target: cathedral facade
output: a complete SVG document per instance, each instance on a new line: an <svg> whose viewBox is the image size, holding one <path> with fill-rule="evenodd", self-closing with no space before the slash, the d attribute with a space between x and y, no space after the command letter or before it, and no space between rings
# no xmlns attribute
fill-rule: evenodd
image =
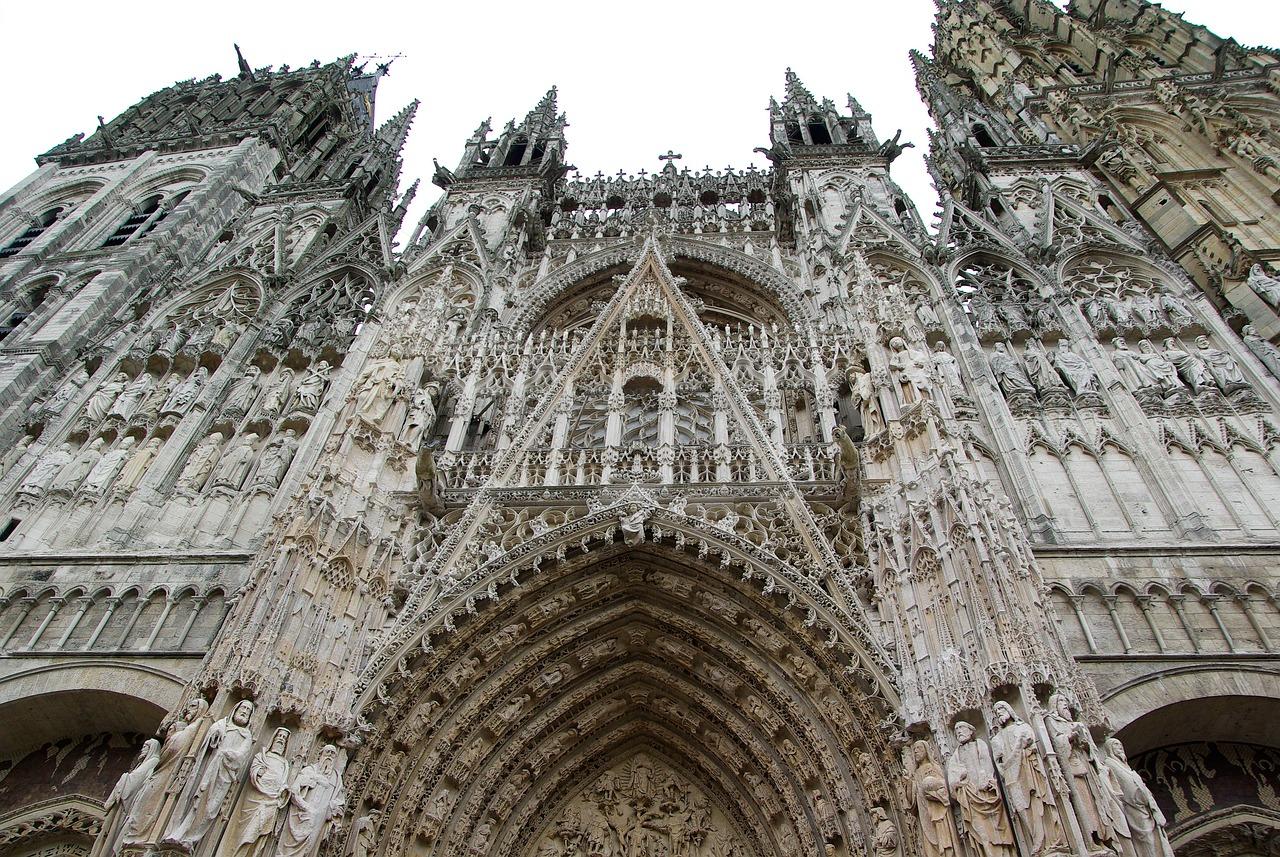
<svg viewBox="0 0 1280 857"><path fill-rule="evenodd" d="M585 178L573 173L555 90L496 133L487 119L431 179L444 192L415 227L402 223L419 183L401 191L401 153L417 104L375 121L379 77L349 58L297 70L264 68L177 83L37 158L38 169L0 200L0 854L26 857L1154 857L1280 855L1280 225L1280 53L1242 47L1142 0L949 0L940 4L931 54L911 57L935 124L927 158L942 204L930 229L890 173L907 142L878 136L861 104L816 97L790 69L770 107L765 169L689 171L670 152L659 172Z"/></svg>

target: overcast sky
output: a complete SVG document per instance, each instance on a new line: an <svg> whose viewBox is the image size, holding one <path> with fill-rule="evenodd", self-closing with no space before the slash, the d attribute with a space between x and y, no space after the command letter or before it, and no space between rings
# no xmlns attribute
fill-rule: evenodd
<svg viewBox="0 0 1280 857"><path fill-rule="evenodd" d="M914 87L907 50L929 48L934 0L636 3L583 2L355 3L226 0L197 6L179 2L77 2L63 4L0 2L0 56L9 67L4 133L0 135L0 187L10 187L35 167L32 158L76 132L92 132L98 113L111 118L149 93L182 79L237 73L232 43L238 41L252 65L300 65L352 53L368 56L401 54L378 90L378 117L383 120L415 97L423 101L406 152L405 183L420 176L424 184L407 222L410 227L439 192L429 181L432 156L454 168L466 137L490 114L496 128L528 111L552 84L559 85L560 107L569 117L567 160L587 175L660 169L659 154L674 148L692 168L766 166L753 147L767 145L769 95L782 95L784 69L790 65L818 98L831 97L842 109L849 91L871 112L881 139L900 128L915 144L891 169L930 222L937 202L922 164L928 118ZM1173 0L1165 5L1245 44L1280 44L1280 18L1273 0Z"/></svg>

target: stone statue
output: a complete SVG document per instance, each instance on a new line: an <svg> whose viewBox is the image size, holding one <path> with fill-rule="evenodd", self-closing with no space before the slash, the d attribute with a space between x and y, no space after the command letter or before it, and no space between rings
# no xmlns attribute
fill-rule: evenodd
<svg viewBox="0 0 1280 857"><path fill-rule="evenodd" d="M855 367L848 371L848 381L851 393L860 410L860 414L865 436L869 437L878 432L884 426L880 414L878 397L875 390L871 373Z"/></svg>
<svg viewBox="0 0 1280 857"><path fill-rule="evenodd" d="M1103 783L1100 758L1087 727L1075 718L1069 699L1063 693L1054 693L1049 700L1049 710L1045 716L1045 727L1066 779L1075 811L1087 846L1092 849L1110 847L1115 844L1118 834L1127 832L1127 824L1114 799Z"/></svg>
<svg viewBox="0 0 1280 857"><path fill-rule="evenodd" d="M1214 380L1202 356L1184 351L1175 338L1167 338L1164 342L1164 358L1176 368L1178 375L1196 396L1214 386Z"/></svg>
<svg viewBox="0 0 1280 857"><path fill-rule="evenodd" d="M195 787L188 796L185 810L171 826L165 840L179 843L188 850L193 850L202 840L220 816L224 803L238 785L252 752L253 737L248 727L255 706L250 700L241 700L233 709L230 715L217 721L210 727L192 773Z"/></svg>
<svg viewBox="0 0 1280 857"><path fill-rule="evenodd" d="M70 463L73 457L70 443L64 442L54 449L39 457L34 466L18 489L18 494L37 497L43 494L52 484L58 473Z"/></svg>
<svg viewBox="0 0 1280 857"><path fill-rule="evenodd" d="M180 382L162 408L162 413L168 413L181 415L186 413L194 402L200 391L209 378L209 370L201 365L189 377Z"/></svg>
<svg viewBox="0 0 1280 857"><path fill-rule="evenodd" d="M73 492L96 465L102 456L102 449L106 442L104 437L97 437L84 446L73 460L59 472L52 485L50 490L57 491Z"/></svg>
<svg viewBox="0 0 1280 857"><path fill-rule="evenodd" d="M958 745L947 762L946 769L948 784L952 797L960 808L963 833L973 854L983 857L1017 857L1013 834L1005 811L991 750L985 741L976 737L975 729L966 721L958 721L954 728Z"/></svg>
<svg viewBox="0 0 1280 857"><path fill-rule="evenodd" d="M138 844L146 842L157 822L171 788L179 788L181 784L177 778L187 772L187 766L193 758L208 721L208 702L198 697L187 705L182 715L171 724L161 745L158 762L137 792L122 826L119 841L123 844Z"/></svg>
<svg viewBox="0 0 1280 857"><path fill-rule="evenodd" d="M1185 388L1175 366L1159 352L1149 340L1144 339L1139 341L1139 351L1138 360L1153 380L1155 386L1166 396Z"/></svg>
<svg viewBox="0 0 1280 857"><path fill-rule="evenodd" d="M95 842L91 857L108 857L115 854L117 842L125 819L138 792L159 763L160 757L160 741L153 738L144 742L137 763L133 768L121 775L104 804L105 816L98 838Z"/></svg>
<svg viewBox="0 0 1280 857"><path fill-rule="evenodd" d="M633 503L628 506L625 514L621 515L619 523L624 543L630 546L638 545L645 540L645 523L650 514L650 510Z"/></svg>
<svg viewBox="0 0 1280 857"><path fill-rule="evenodd" d="M255 446L259 436L254 432L247 432L224 456L210 483L211 486L239 490L243 483L255 456Z"/></svg>
<svg viewBox="0 0 1280 857"><path fill-rule="evenodd" d="M876 806L871 808L870 812L873 826L871 854L875 857L893 857L899 853L899 831L883 807Z"/></svg>
<svg viewBox="0 0 1280 857"><path fill-rule="evenodd" d="M400 438L403 443L411 448L419 447L425 434L434 427L437 410L437 401L440 390L439 384L432 382L425 385L414 392L411 405Z"/></svg>
<svg viewBox="0 0 1280 857"><path fill-rule="evenodd" d="M265 417L274 418L280 415L290 394L290 389L294 372L289 367L282 367L275 380L262 396L258 408L258 413Z"/></svg>
<svg viewBox="0 0 1280 857"><path fill-rule="evenodd" d="M36 414L37 418L46 422L62 415L68 404L81 390L89 380L89 375L82 366L70 376L46 402L37 409Z"/></svg>
<svg viewBox="0 0 1280 857"><path fill-rule="evenodd" d="M1119 337L1112 340L1114 348L1112 359L1123 381L1128 389L1135 392L1155 386L1155 379L1149 368L1140 360L1139 355L1131 350L1124 338Z"/></svg>
<svg viewBox="0 0 1280 857"><path fill-rule="evenodd" d="M1006 345L1000 341L994 344L994 350L989 359L993 373L1002 391L1007 394L1035 393L1036 387L1032 383L1021 361L1013 354L1008 351Z"/></svg>
<svg viewBox="0 0 1280 857"><path fill-rule="evenodd" d="M138 487L163 443L163 439L159 437L152 437L140 447L136 449L121 470L112 490L113 495L122 496L131 492Z"/></svg>
<svg viewBox="0 0 1280 857"><path fill-rule="evenodd" d="M251 488L255 489L276 490L293 459L297 449L296 431L290 427L283 434L269 442L264 448L259 458L259 466L252 480Z"/></svg>
<svg viewBox="0 0 1280 857"><path fill-rule="evenodd" d="M269 839L275 830L280 812L288 801L289 764L285 756L290 730L280 726L274 732L269 746L259 751L249 765L249 776L229 836L233 849L231 857L270 857L266 850L270 843Z"/></svg>
<svg viewBox="0 0 1280 857"><path fill-rule="evenodd" d="M1065 341L1061 341L1053 354L1054 366L1077 396L1083 393L1097 391L1097 381L1096 374L1088 361L1071 350Z"/></svg>
<svg viewBox="0 0 1280 857"><path fill-rule="evenodd" d="M308 372L299 383L295 391L294 410L314 415L318 409L328 382L331 369L330 364L324 360L320 360L310 368Z"/></svg>
<svg viewBox="0 0 1280 857"><path fill-rule="evenodd" d="M356 399L356 414L375 427L379 428L403 382L404 372L399 362L389 357L383 357L375 361L364 373Z"/></svg>
<svg viewBox="0 0 1280 857"><path fill-rule="evenodd" d="M289 786L286 816L276 852L277 857L313 857L335 819L342 813L346 798L341 776L336 769L338 750L336 746L327 743L321 750L317 762L304 767Z"/></svg>
<svg viewBox="0 0 1280 857"><path fill-rule="evenodd" d="M1024 354L1024 362L1029 378L1040 394L1065 391L1066 386L1053 364L1048 354L1040 343L1035 340L1030 340L1026 346Z"/></svg>
<svg viewBox="0 0 1280 857"><path fill-rule="evenodd" d="M1066 842L1037 740L1032 727L1020 719L1007 702L995 703L994 710L998 726L990 744L1000 774L1006 800L1021 839L1033 855L1041 854L1047 847L1064 847Z"/></svg>
<svg viewBox="0 0 1280 857"><path fill-rule="evenodd" d="M223 413L230 415L242 415L248 412L256 396L262 370L258 367L250 365L246 367L243 374L232 386L227 396L222 409Z"/></svg>
<svg viewBox="0 0 1280 857"><path fill-rule="evenodd" d="M1259 361L1263 363L1275 378L1280 378L1280 349L1270 342L1261 338L1252 324L1247 324L1241 329L1242 337L1246 345Z"/></svg>
<svg viewBox="0 0 1280 857"><path fill-rule="evenodd" d="M1170 294L1164 293L1160 299L1160 307L1174 327L1180 329L1194 324L1194 318L1184 301Z"/></svg>
<svg viewBox="0 0 1280 857"><path fill-rule="evenodd" d="M124 390L120 393L109 410L108 416L117 417L126 421L133 416L143 399L153 386L155 380L148 372L141 372L139 376L126 386Z"/></svg>
<svg viewBox="0 0 1280 857"><path fill-rule="evenodd" d="M936 373L943 383L944 388L953 392L963 392L963 385L956 358L947 351L944 343L940 341L935 343L931 362Z"/></svg>
<svg viewBox="0 0 1280 857"><path fill-rule="evenodd" d="M859 451L843 426L836 426L833 432L833 442L837 448L836 462L841 481L841 491L842 495L840 509L847 514L856 514L860 504L861 478L861 463Z"/></svg>
<svg viewBox="0 0 1280 857"><path fill-rule="evenodd" d="M1254 264L1249 271L1247 282L1251 289L1273 307L1280 308L1280 279L1267 275L1260 264Z"/></svg>
<svg viewBox="0 0 1280 857"><path fill-rule="evenodd" d="M1140 775L1129 766L1121 741L1113 737L1104 742L1104 765L1109 777L1109 784L1120 805L1128 824L1130 844L1136 857L1173 857L1173 852L1165 831L1165 819L1152 794Z"/></svg>
<svg viewBox="0 0 1280 857"><path fill-rule="evenodd" d="M904 403L910 403L927 396L932 387L932 379L929 372L930 361L926 352L909 346L902 337L895 336L890 341L889 346L893 353L889 361L890 367L897 371L900 378L899 383L902 393Z"/></svg>
<svg viewBox="0 0 1280 857"><path fill-rule="evenodd" d="M102 384L91 396L86 404L84 414L90 426L101 422L107 415L117 397L129 383L129 376L121 371L110 380Z"/></svg>
<svg viewBox="0 0 1280 857"><path fill-rule="evenodd" d="M907 784L907 805L915 810L919 821L921 835L920 844L923 857L956 857L960 854L951 806L951 801L946 778L941 768L931 757L928 743L919 739L912 746L912 755L915 766Z"/></svg>
<svg viewBox="0 0 1280 857"><path fill-rule="evenodd" d="M91 496L100 496L104 495L133 452L137 440L134 436L126 435L118 445L103 455L92 468L79 489L80 493Z"/></svg>
<svg viewBox="0 0 1280 857"><path fill-rule="evenodd" d="M167 402L181 379L177 374L171 374L153 387L150 394L139 408L130 421L135 424L150 424L155 422L160 416L164 403Z"/></svg>
<svg viewBox="0 0 1280 857"><path fill-rule="evenodd" d="M186 464L176 483L177 487L197 492L203 488L216 463L224 438L220 431L215 431L199 443L189 456Z"/></svg>
<svg viewBox="0 0 1280 857"><path fill-rule="evenodd" d="M1199 358L1207 365L1209 373L1221 391L1226 395L1237 391L1250 389L1249 384L1241 372L1235 359L1225 351L1212 347L1207 336L1198 336L1195 341Z"/></svg>
<svg viewBox="0 0 1280 857"><path fill-rule="evenodd" d="M370 857L375 853L378 842L378 830L381 817L380 811L376 808L371 808L366 814L358 818L352 826L350 842L347 853L348 857Z"/></svg>

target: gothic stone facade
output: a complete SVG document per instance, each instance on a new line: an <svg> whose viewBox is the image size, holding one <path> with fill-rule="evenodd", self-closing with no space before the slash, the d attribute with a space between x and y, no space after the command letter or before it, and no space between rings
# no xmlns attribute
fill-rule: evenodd
<svg viewBox="0 0 1280 857"><path fill-rule="evenodd" d="M417 105L374 121L379 77L351 60L180 82L51 151L0 203L0 853L78 857L649 857L1147 857L1280 854L1280 399L1279 54L1238 46L1142 1L955 0L940 3L932 57L912 57L936 126L928 155L943 205L933 232L889 175L905 142L878 138L863 107L814 97L791 71L770 107L766 170L689 171L671 154L657 174L574 177L555 91L498 133L482 122L455 168L435 167L440 196L400 252L392 244L417 185L400 194L400 153Z"/></svg>

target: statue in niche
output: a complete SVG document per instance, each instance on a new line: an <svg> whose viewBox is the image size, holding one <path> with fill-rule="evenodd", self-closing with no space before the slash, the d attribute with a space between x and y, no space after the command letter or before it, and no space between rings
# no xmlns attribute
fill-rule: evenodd
<svg viewBox="0 0 1280 857"><path fill-rule="evenodd" d="M174 390L181 380L177 374L170 374L154 386L150 393L131 420L135 424L150 424L159 419L164 403L168 401Z"/></svg>
<svg viewBox="0 0 1280 857"><path fill-rule="evenodd" d="M1064 341L1059 343L1053 354L1053 362L1055 367L1068 384L1074 394L1078 396L1085 393L1096 392L1097 388L1097 378L1094 369L1086 359L1078 355Z"/></svg>
<svg viewBox="0 0 1280 857"><path fill-rule="evenodd" d="M55 392L51 397L36 410L36 418L46 422L62 415L68 404L81 390L89 380L89 375L83 367L79 367Z"/></svg>
<svg viewBox="0 0 1280 857"><path fill-rule="evenodd" d="M1207 364L1200 355L1190 353L1182 348L1176 339L1171 337L1164 340L1163 357L1176 368L1178 375L1191 390L1193 394L1197 395L1215 386Z"/></svg>
<svg viewBox="0 0 1280 857"><path fill-rule="evenodd" d="M269 442L264 448L261 454L258 468L253 478L251 487L255 489L275 490L280 484L283 477L292 461L298 446L295 429L289 428L283 434Z"/></svg>
<svg viewBox="0 0 1280 857"><path fill-rule="evenodd" d="M1152 794L1140 775L1129 766L1123 746L1119 739L1112 737L1104 742L1104 764L1109 777L1109 784L1119 803L1128 824L1130 845L1136 857L1173 857L1173 852L1165 831L1166 821Z"/></svg>
<svg viewBox="0 0 1280 857"><path fill-rule="evenodd" d="M112 493L117 496L123 496L130 493L138 487L163 443L163 439L159 437L152 437L134 451L129 459L121 470L118 478L113 486Z"/></svg>
<svg viewBox="0 0 1280 857"><path fill-rule="evenodd" d="M208 723L208 702L199 697L187 704L182 715L171 724L161 745L158 762L136 794L121 829L120 844L138 844L146 842L158 820L167 797L182 786L182 779L188 773L200 740Z"/></svg>
<svg viewBox="0 0 1280 857"><path fill-rule="evenodd" d="M869 437L880 431L885 426L880 414L879 401L875 389L871 373L858 366L850 368L847 378L852 397L859 408L861 420L864 430L864 436Z"/></svg>
<svg viewBox="0 0 1280 857"><path fill-rule="evenodd" d="M128 384L118 396L109 411L107 416L116 417L126 421L133 416L139 405L154 384L154 380L148 372L141 372L138 377Z"/></svg>
<svg viewBox="0 0 1280 857"><path fill-rule="evenodd" d="M1021 720L1008 703L1001 701L993 706L998 726L990 745L1003 782L1004 793L1016 827L1032 855L1039 855L1047 848L1063 848L1066 842L1037 740L1032 727Z"/></svg>
<svg viewBox="0 0 1280 857"><path fill-rule="evenodd" d="M107 415L119 394L124 391L130 380L126 373L120 372L111 379L103 383L91 396L85 406L85 418L91 425L101 422Z"/></svg>
<svg viewBox="0 0 1280 857"><path fill-rule="evenodd" d="M95 842L91 857L109 857L117 852L117 842L125 819L138 792L159 763L160 759L160 742L153 738L144 742L136 765L120 776L104 804L105 816L98 838Z"/></svg>
<svg viewBox="0 0 1280 857"><path fill-rule="evenodd" d="M414 392L411 404L400 439L403 443L411 448L419 447L425 434L434 427L437 411L437 402L440 392L440 384L431 381Z"/></svg>
<svg viewBox="0 0 1280 857"><path fill-rule="evenodd" d="M1139 322L1138 326L1144 330L1151 330L1159 325L1159 309L1157 303L1146 292L1131 290L1129 299L1134 315Z"/></svg>
<svg viewBox="0 0 1280 857"><path fill-rule="evenodd" d="M247 432L224 456L210 483L215 488L240 489L256 454L255 446L259 436L254 432Z"/></svg>
<svg viewBox="0 0 1280 857"><path fill-rule="evenodd" d="M1252 324L1242 327L1242 337L1246 345L1259 361L1263 363L1275 378L1280 378L1280 349L1270 342L1261 338Z"/></svg>
<svg viewBox="0 0 1280 857"><path fill-rule="evenodd" d="M294 410L310 414L315 414L319 407L325 389L328 383L331 369L330 365L326 360L321 360L309 368L307 373L299 383L295 391Z"/></svg>
<svg viewBox="0 0 1280 857"><path fill-rule="evenodd" d="M185 344L187 340L187 332L185 326L179 321L170 331L168 336L162 345L157 348L157 352L166 356L171 357L179 352Z"/></svg>
<svg viewBox="0 0 1280 857"><path fill-rule="evenodd" d="M1193 325L1195 322L1194 318L1185 302L1173 295L1164 292L1160 299L1160 307L1173 326L1179 329Z"/></svg>
<svg viewBox="0 0 1280 857"><path fill-rule="evenodd" d="M243 374L232 386L227 396L222 409L223 413L234 416L246 414L251 406L256 396L259 382L261 377L261 371L259 367L250 365L245 368Z"/></svg>
<svg viewBox="0 0 1280 857"><path fill-rule="evenodd" d="M183 415L190 409L201 389L208 380L209 376L209 371L206 367L200 366L191 375L178 384L162 409L162 413Z"/></svg>
<svg viewBox="0 0 1280 857"><path fill-rule="evenodd" d="M1045 728L1066 777L1072 803L1088 848L1113 848L1119 834L1127 835L1127 824L1113 796L1104 785L1100 758L1087 727L1075 718L1069 698L1061 693L1054 693L1049 700L1045 721Z"/></svg>
<svg viewBox="0 0 1280 857"><path fill-rule="evenodd" d="M375 360L363 374L356 397L356 414L371 425L380 428L383 420L386 416L394 399L403 386L404 371L400 363L389 356L385 356Z"/></svg>
<svg viewBox="0 0 1280 857"><path fill-rule="evenodd" d="M1227 395L1240 390L1250 390L1249 384L1241 372L1236 360L1227 352L1212 347L1207 336L1198 336L1195 341L1199 358L1207 365L1209 374L1222 392Z"/></svg>
<svg viewBox="0 0 1280 857"><path fill-rule="evenodd" d="M91 496L100 496L104 495L133 452L136 441L135 436L127 435L113 448L102 456L92 468L79 489L80 493Z"/></svg>
<svg viewBox="0 0 1280 857"><path fill-rule="evenodd" d="M195 788L188 796L185 811L171 827L165 838L166 842L177 842L189 851L197 846L219 818L224 803L238 784L252 752L253 737L248 727L255 706L250 700L241 700L233 709L230 715L215 722L209 729L192 771Z"/></svg>
<svg viewBox="0 0 1280 857"><path fill-rule="evenodd" d="M1029 340L1026 346L1024 354L1024 359L1029 378L1039 393L1043 395L1052 393L1066 391L1066 386L1053 364L1048 354L1037 340Z"/></svg>
<svg viewBox="0 0 1280 857"><path fill-rule="evenodd" d="M1280 279L1267 275L1261 264L1254 264L1249 271L1247 282L1250 288L1274 308L1280 308Z"/></svg>
<svg viewBox="0 0 1280 857"><path fill-rule="evenodd" d="M342 812L346 799L341 775L336 768L338 748L327 743L321 750L316 763L305 766L289 786L287 810L276 853L277 857L313 857L321 842Z"/></svg>
<svg viewBox="0 0 1280 857"><path fill-rule="evenodd" d="M1144 390L1155 386L1155 379L1150 369L1141 360L1139 355L1130 349L1124 338L1118 337L1112 340L1114 348L1112 359L1126 387L1132 391Z"/></svg>
<svg viewBox="0 0 1280 857"><path fill-rule="evenodd" d="M366 814L360 817L353 823L347 857L371 857L375 854L377 847L381 812L376 808L371 808Z"/></svg>
<svg viewBox="0 0 1280 857"><path fill-rule="evenodd" d="M270 857L266 849L275 830L280 812L288 801L289 763L285 757L290 730L281 726L274 731L270 746L258 751L249 765L249 776L228 837L234 849L230 857Z"/></svg>
<svg viewBox="0 0 1280 857"><path fill-rule="evenodd" d="M274 381L262 396L258 408L258 412L261 416L271 419L278 417L283 411L285 403L289 397L292 380L294 374L293 370L287 367L282 367L279 371Z"/></svg>
<svg viewBox="0 0 1280 857"><path fill-rule="evenodd" d="M1021 361L1013 354L1009 352L1005 343L997 342L989 359L993 373L1002 391L1007 395L1035 393L1036 387L1032 383Z"/></svg>
<svg viewBox="0 0 1280 857"><path fill-rule="evenodd" d="M1147 339L1139 340L1139 351L1138 360L1153 380L1155 385L1160 391L1166 397L1184 388L1176 366L1155 348L1154 344Z"/></svg>
<svg viewBox="0 0 1280 857"><path fill-rule="evenodd" d="M920 826L921 838L921 850L924 857L957 857L960 853L956 835L947 780L940 766L932 759L928 742L919 739L912 746L914 770L909 776L906 785L906 802L909 807L915 809Z"/></svg>
<svg viewBox="0 0 1280 857"><path fill-rule="evenodd" d="M620 516L620 528L622 532L624 543L631 547L637 545L645 541L645 523L650 515L651 510L633 503L628 505L626 512Z"/></svg>
<svg viewBox="0 0 1280 857"><path fill-rule="evenodd" d="M976 736L974 728L966 721L957 721L954 730L958 744L946 764L947 781L952 797L960 808L964 836L972 852L981 857L1016 857L1017 853L1011 828L1006 814L990 748L986 742Z"/></svg>
<svg viewBox="0 0 1280 857"><path fill-rule="evenodd" d="M908 345L902 337L895 336L890 341L889 346L892 352L889 362L890 367L899 373L899 384L904 403L910 403L927 397L932 387L932 378L929 371L930 360L926 352Z"/></svg>
<svg viewBox="0 0 1280 857"><path fill-rule="evenodd" d="M105 438L97 437L84 446L70 463L59 472L51 487L53 491L73 492L85 478L102 457L102 449L106 442Z"/></svg>
<svg viewBox="0 0 1280 857"><path fill-rule="evenodd" d="M12 466L21 460L35 439L32 434L27 433L12 447L0 454L0 476L7 474ZM20 486L19 490L20 494L22 490Z"/></svg>
<svg viewBox="0 0 1280 857"><path fill-rule="evenodd" d="M224 439L222 432L215 431L199 443L189 456L186 464L176 483L176 487L197 492L203 488L214 468Z"/></svg>
<svg viewBox="0 0 1280 857"><path fill-rule="evenodd" d="M871 854L875 857L893 857L899 853L899 833L897 827L889 817L887 811L882 807L876 806L871 808L870 813L873 826Z"/></svg>
<svg viewBox="0 0 1280 857"><path fill-rule="evenodd" d="M963 385L956 358L948 352L944 343L939 341L934 343L934 349L931 361L933 367L938 376L942 381L944 389L954 393L963 393Z"/></svg>
<svg viewBox="0 0 1280 857"><path fill-rule="evenodd" d="M18 489L18 494L38 497L50 488L58 473L70 463L73 457L70 443L64 442L54 449L39 457L32 469Z"/></svg>

